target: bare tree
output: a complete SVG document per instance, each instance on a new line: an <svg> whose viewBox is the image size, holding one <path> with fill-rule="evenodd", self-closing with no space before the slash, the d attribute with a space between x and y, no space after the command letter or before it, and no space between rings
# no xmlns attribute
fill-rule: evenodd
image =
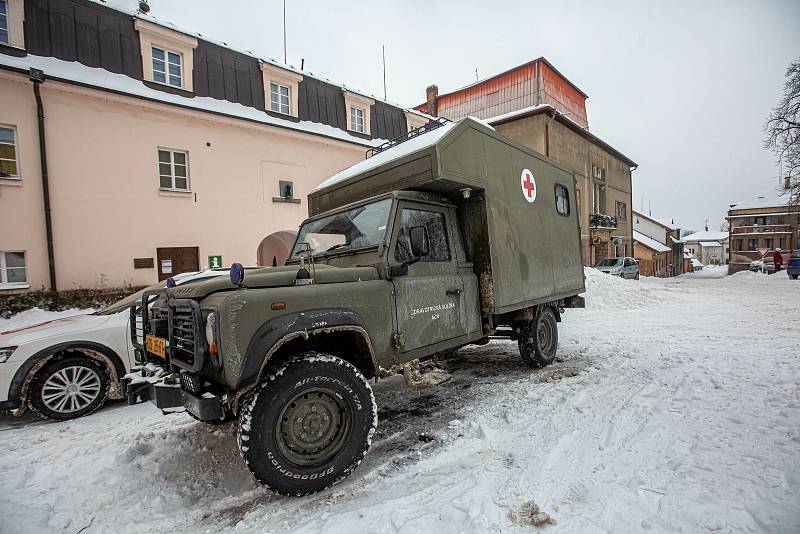
<svg viewBox="0 0 800 534"><path fill-rule="evenodd" d="M784 87L784 93L777 107L772 110L765 124L765 147L774 151L783 166L784 174L782 178L789 177L790 183L790 204L795 207L800 206L800 59L789 64L785 74L786 80Z"/></svg>

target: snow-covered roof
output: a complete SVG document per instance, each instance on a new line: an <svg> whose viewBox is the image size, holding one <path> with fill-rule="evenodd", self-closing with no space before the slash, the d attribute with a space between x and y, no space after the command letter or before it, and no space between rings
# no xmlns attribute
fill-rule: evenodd
<svg viewBox="0 0 800 534"><path fill-rule="evenodd" d="M685 242L719 241L726 241L729 237L728 232L703 230L705 231L696 232L686 235L681 239Z"/></svg>
<svg viewBox="0 0 800 534"><path fill-rule="evenodd" d="M16 57L0 54L0 65L28 71L31 67L42 70L47 77L78 83L83 85L146 98L152 100L198 110L205 111L319 135L367 146L376 146L386 141L381 139L366 140L352 135L345 131L335 127L310 121L291 121L272 116L253 107L214 98L197 96L189 98L146 87L143 82L121 74L113 73L104 69L89 67L77 62L69 62L50 57L30 55L23 57Z"/></svg>
<svg viewBox="0 0 800 534"><path fill-rule="evenodd" d="M721 247L722 245L717 241L702 241L698 244L702 247Z"/></svg>
<svg viewBox="0 0 800 534"><path fill-rule="evenodd" d="M634 215L645 218L667 229L674 231L679 229L677 225L671 220L662 218L657 218L650 215L645 214L636 210L632 210Z"/></svg>
<svg viewBox="0 0 800 534"><path fill-rule="evenodd" d="M390 161L413 153L417 151L429 148L435 144L459 123L450 122L379 153L370 158L352 165L329 178L316 187L313 192L333 186L350 178L376 168Z"/></svg>
<svg viewBox="0 0 800 534"><path fill-rule="evenodd" d="M205 41L254 58L258 60L301 75L323 81L347 91L368 97L374 100L396 107L425 118L431 119L431 116L416 110L378 97L373 94L367 93L321 76L316 76L312 72L299 69L290 64L286 64L271 58L262 57L252 51L238 48L226 42L218 40L198 32L181 27L171 22L156 17L152 12L145 14L138 11L139 0L89 0L92 2L129 15L136 18L167 28L180 33L201 39Z"/></svg>
<svg viewBox="0 0 800 534"><path fill-rule="evenodd" d="M634 230L633 235L634 240L651 249L657 252L667 252L671 250L671 248L639 232Z"/></svg>
<svg viewBox="0 0 800 534"><path fill-rule="evenodd" d="M790 197L787 189L776 188L766 192L746 201L736 204L731 207L732 210L784 207L788 205Z"/></svg>

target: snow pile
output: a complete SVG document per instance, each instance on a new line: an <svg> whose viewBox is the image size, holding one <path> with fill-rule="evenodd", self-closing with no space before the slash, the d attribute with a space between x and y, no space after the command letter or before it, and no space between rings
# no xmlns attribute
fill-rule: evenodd
<svg viewBox="0 0 800 534"><path fill-rule="evenodd" d="M0 319L0 332L22 328L39 324L46 322L73 316L93 313L94 309L80 309L74 308L62 311L48 311L37 308L33 308L16 314L9 319Z"/></svg>
<svg viewBox="0 0 800 534"><path fill-rule="evenodd" d="M623 279L600 271L594 268L584 267L586 291L586 306L588 310L620 310L637 308L661 300L662 289L654 278L643 277L638 280Z"/></svg>

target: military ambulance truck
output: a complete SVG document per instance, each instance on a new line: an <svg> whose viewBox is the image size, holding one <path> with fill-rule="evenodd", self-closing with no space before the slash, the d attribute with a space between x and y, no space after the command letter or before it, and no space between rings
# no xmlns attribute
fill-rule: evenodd
<svg viewBox="0 0 800 534"><path fill-rule="evenodd" d="M310 216L301 226L293 250L283 266L247 271L234 264L228 277L168 288L164 293L145 295L141 305L132 310L132 339L146 360L164 367L166 378L147 377L147 369L128 380L129 399L133 402L147 398L166 411L183 408L200 421L219 422L238 417L238 444L243 458L257 479L277 493L298 496L322 490L346 477L364 458L378 423L376 406L369 381L378 379L382 368L450 353L469 344L485 344L502 329L517 341L523 362L538 368L553 362L558 342L557 326L565 309L582 306L583 281L574 174L539 154L508 139L476 120L466 119L456 123L435 122L374 150L374 155L328 179L308 197Z"/></svg>

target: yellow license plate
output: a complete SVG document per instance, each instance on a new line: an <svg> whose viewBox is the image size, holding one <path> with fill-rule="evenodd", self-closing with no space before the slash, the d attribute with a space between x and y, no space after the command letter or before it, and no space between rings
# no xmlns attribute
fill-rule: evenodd
<svg viewBox="0 0 800 534"><path fill-rule="evenodd" d="M164 358L166 351L166 340L162 338L150 335L146 335L146 350L150 353Z"/></svg>

